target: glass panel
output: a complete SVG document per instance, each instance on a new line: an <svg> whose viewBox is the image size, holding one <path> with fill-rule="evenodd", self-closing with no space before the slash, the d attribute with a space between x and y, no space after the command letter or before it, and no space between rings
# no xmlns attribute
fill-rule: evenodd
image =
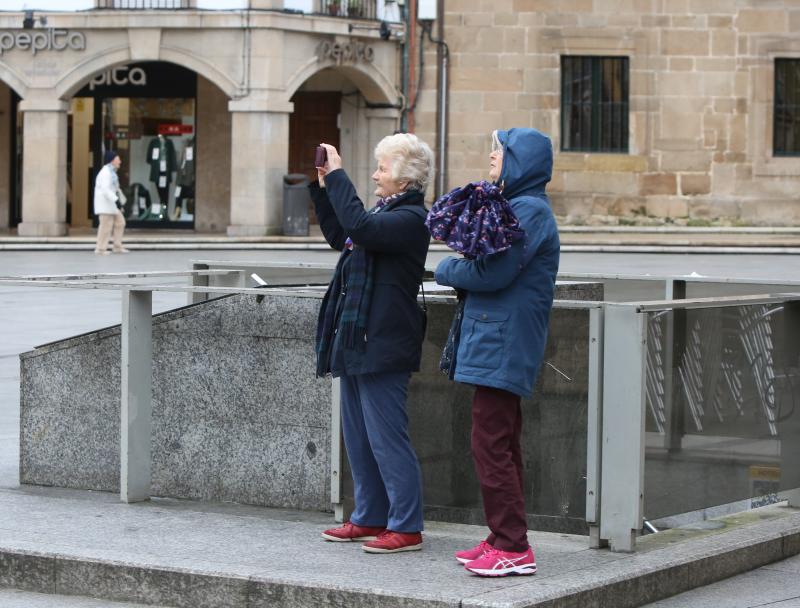
<svg viewBox="0 0 800 608"><path fill-rule="evenodd" d="M585 534L587 409L588 387L589 310L558 309L552 311L549 335L559 338L548 343L545 360L538 377L533 397L522 401L522 454L526 508L531 528ZM439 359L449 331L454 308L452 304L428 303L428 324L420 373L413 374L409 389L408 410L412 440L422 469L426 518L471 523L483 522L482 501L470 451L472 387L451 381L439 371ZM345 488L345 496L352 496L352 488ZM564 373L569 380L554 370L551 365Z"/></svg>
<svg viewBox="0 0 800 608"><path fill-rule="evenodd" d="M796 339L799 310L795 307L760 305L649 314L646 369L646 411L645 518L654 519L749 499L773 501L777 491L800 487L800 356L800 346Z"/></svg>

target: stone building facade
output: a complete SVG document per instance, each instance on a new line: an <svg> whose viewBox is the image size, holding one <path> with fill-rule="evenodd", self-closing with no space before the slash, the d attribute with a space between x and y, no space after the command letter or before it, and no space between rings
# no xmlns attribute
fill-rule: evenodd
<svg viewBox="0 0 800 608"><path fill-rule="evenodd" d="M450 188L486 176L491 130L519 126L538 128L552 137L555 154L554 176L549 188L556 213L574 222L670 221L701 224L710 221L762 225L800 225L800 160L797 145L800 108L793 107L800 81L776 83L776 64L785 59L792 74L800 57L800 3L791 0L445 0L445 36L450 52L449 156L447 182ZM564 140L566 121L564 69L569 58L626 58L628 83L624 150L568 150ZM425 84L414 116L417 134L433 142L436 128L436 80L434 44L427 42ZM785 97L778 111L788 112L776 122L776 89Z"/></svg>
<svg viewBox="0 0 800 608"><path fill-rule="evenodd" d="M376 20L366 21L355 15L285 11L282 0L221 1L219 5L241 4L246 10L198 10L194 2L175 2L182 10L123 10L121 6L167 6L164 0L130 3L107 0L95 2L90 10L70 10L66 0L57 12L0 12L0 231L15 227L20 236L54 236L66 234L70 228L92 226L92 182L107 148L123 153L123 186L138 181L126 209L130 223L156 227L184 227L247 236L281 233L283 176L290 171L310 172L316 143L322 135L341 147L345 165L360 190L366 194L373 163L372 148L382 137L393 132L398 125L402 24L396 24L389 39L380 38ZM306 145L291 148L290 140ZM350 29L352 22L366 27Z"/></svg>

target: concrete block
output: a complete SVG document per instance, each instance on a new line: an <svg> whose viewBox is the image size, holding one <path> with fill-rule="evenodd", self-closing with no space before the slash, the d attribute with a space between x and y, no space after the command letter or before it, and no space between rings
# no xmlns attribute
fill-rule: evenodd
<svg viewBox="0 0 800 608"><path fill-rule="evenodd" d="M653 195L646 198L646 207L647 215L665 218L680 218L688 216L688 200L674 196L661 196Z"/></svg>
<svg viewBox="0 0 800 608"><path fill-rule="evenodd" d="M55 562L54 557L18 551L13 551L0 550L0 587L11 587L26 591L31 591L43 593L55 593Z"/></svg>
<svg viewBox="0 0 800 608"><path fill-rule="evenodd" d="M513 12L540 12L544 13L553 12L569 13L578 12L592 12L594 8L592 0L513 0Z"/></svg>
<svg viewBox="0 0 800 608"><path fill-rule="evenodd" d="M711 178L709 174L680 174L680 186L681 194L686 195L701 195L710 193Z"/></svg>
<svg viewBox="0 0 800 608"><path fill-rule="evenodd" d="M721 552L706 559L699 559L694 563L689 571L689 588L699 587L779 560L783 557L783 544L781 538L773 538L760 543L750 544L739 549Z"/></svg>
<svg viewBox="0 0 800 608"><path fill-rule="evenodd" d="M705 56L709 54L709 31L698 31L676 30L670 29L661 31L661 53L669 55Z"/></svg>
<svg viewBox="0 0 800 608"><path fill-rule="evenodd" d="M383 608L390 605L402 608L460 608L460 601L456 599L437 599L430 597L404 597L395 593L385 594L378 592L362 591L344 586L340 588L330 587L302 587L295 584L285 584L253 581L250 588L248 608L314 608L320 606L333 606L365 608Z"/></svg>
<svg viewBox="0 0 800 608"><path fill-rule="evenodd" d="M788 21L786 10L754 9L741 9L734 21L736 29L745 33L782 33L787 31Z"/></svg>
<svg viewBox="0 0 800 608"><path fill-rule="evenodd" d="M711 48L712 55L726 57L730 57L735 56L736 50L736 34L732 31L724 30L712 31Z"/></svg>
<svg viewBox="0 0 800 608"><path fill-rule="evenodd" d="M677 190L677 182L676 175L671 173L649 173L641 175L640 181L640 191L642 195L665 195L676 194Z"/></svg>
<svg viewBox="0 0 800 608"><path fill-rule="evenodd" d="M740 204L738 200L734 199L729 199L713 198L711 199L693 199L688 202L689 217L692 219L739 218L740 214Z"/></svg>
<svg viewBox="0 0 800 608"><path fill-rule="evenodd" d="M176 608L247 608L248 579L244 577L207 575L186 571L169 570L150 566L146 567L114 563L104 563L96 560L56 559L56 588L59 593L69 595L85 595L113 600L172 606Z"/></svg>
<svg viewBox="0 0 800 608"><path fill-rule="evenodd" d="M711 155L710 151L705 150L701 151L663 152L661 158L661 169L665 171L704 172L710 170L711 164Z"/></svg>

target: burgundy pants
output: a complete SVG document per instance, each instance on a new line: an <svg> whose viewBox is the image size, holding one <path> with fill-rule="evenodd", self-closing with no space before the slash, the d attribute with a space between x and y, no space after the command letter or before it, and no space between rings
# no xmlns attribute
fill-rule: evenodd
<svg viewBox="0 0 800 608"><path fill-rule="evenodd" d="M486 541L496 548L505 551L522 552L528 548L523 486L523 467L520 444L522 418L519 396L507 391L490 387L476 386L472 409L472 426L471 445L474 462L481 489L486 520L491 532Z"/></svg>

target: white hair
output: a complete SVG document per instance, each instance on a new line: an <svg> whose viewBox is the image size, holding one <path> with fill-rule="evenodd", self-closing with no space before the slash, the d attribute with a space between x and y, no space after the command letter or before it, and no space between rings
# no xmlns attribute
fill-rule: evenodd
<svg viewBox="0 0 800 608"><path fill-rule="evenodd" d="M386 158L392 158L392 179L397 182L408 182L408 187L424 192L433 175L434 165L434 157L431 148L414 134L398 133L383 138L376 146L374 154L377 161Z"/></svg>

